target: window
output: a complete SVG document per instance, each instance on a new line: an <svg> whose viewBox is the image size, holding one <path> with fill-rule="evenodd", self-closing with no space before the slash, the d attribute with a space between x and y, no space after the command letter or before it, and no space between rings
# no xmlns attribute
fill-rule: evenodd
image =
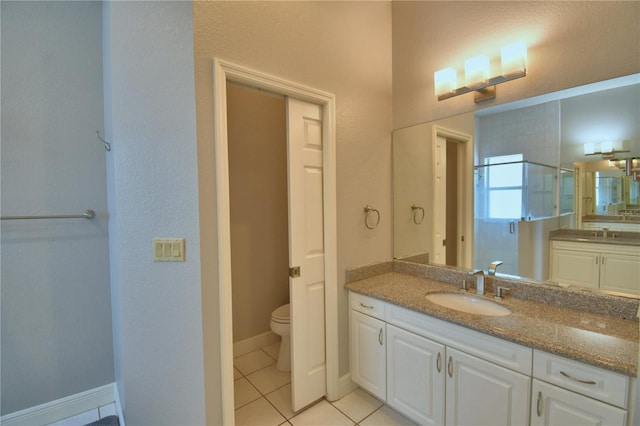
<svg viewBox="0 0 640 426"><path fill-rule="evenodd" d="M523 154L490 157L486 158L485 163L488 167L486 168L488 176L487 182L488 210L488 217L492 219L520 219L522 215L523 171Z"/></svg>

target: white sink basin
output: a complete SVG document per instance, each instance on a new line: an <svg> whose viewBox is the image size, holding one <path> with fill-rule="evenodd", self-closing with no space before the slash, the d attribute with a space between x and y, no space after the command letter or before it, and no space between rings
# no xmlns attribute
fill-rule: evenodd
<svg viewBox="0 0 640 426"><path fill-rule="evenodd" d="M490 316L505 316L511 314L511 310L503 306L475 295L459 293L431 293L426 295L426 298L433 303L452 309L469 313Z"/></svg>

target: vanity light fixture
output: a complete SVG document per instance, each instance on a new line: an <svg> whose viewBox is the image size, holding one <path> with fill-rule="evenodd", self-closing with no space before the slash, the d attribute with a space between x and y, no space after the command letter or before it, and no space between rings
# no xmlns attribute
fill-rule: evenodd
<svg viewBox="0 0 640 426"><path fill-rule="evenodd" d="M613 160L609 160L610 165L618 168L624 171L626 176L630 176L634 181L640 181L640 158L627 158L625 159Z"/></svg>
<svg viewBox="0 0 640 426"><path fill-rule="evenodd" d="M617 154L622 153L626 153L630 152L628 148L629 141L625 140L621 140L619 141L607 141L592 143L588 143L584 144L584 156L597 155L601 155L603 159L614 160Z"/></svg>
<svg viewBox="0 0 640 426"><path fill-rule="evenodd" d="M527 72L527 49L524 43L515 43L501 48L501 74L490 78L490 61L488 57L483 55L465 60L465 85L457 88L457 71L452 68L444 68L434 73L434 79L435 93L439 101L473 91L475 92L475 103L495 98L495 85L526 76Z"/></svg>

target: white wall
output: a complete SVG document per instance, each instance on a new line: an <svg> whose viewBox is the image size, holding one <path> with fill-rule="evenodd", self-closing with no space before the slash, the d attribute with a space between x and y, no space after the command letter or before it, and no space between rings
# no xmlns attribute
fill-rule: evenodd
<svg viewBox="0 0 640 426"><path fill-rule="evenodd" d="M553 101L533 106L479 117L477 121L476 136L475 165L483 165L487 157L522 154L524 161L534 162L557 167L560 165L560 101Z"/></svg>
<svg viewBox="0 0 640 426"><path fill-rule="evenodd" d="M105 97L106 134L113 146L108 162L109 184L110 240L115 314L114 319L115 358L117 383L126 422L130 424L191 425L205 424L203 347L200 269L197 164L193 54L192 6L190 2L105 2ZM186 241L186 259L184 263L152 262L152 237L184 237Z"/></svg>
<svg viewBox="0 0 640 426"><path fill-rule="evenodd" d="M337 105L337 167L338 275L342 286L345 268L389 260L392 256L391 152L391 4L383 2L195 2L194 7L194 31L197 99L199 170L201 178L200 213L209 223L201 223L201 232L212 237L202 241L202 259L216 259L213 135L212 58L216 57L335 94ZM348 316L346 292L339 289L340 333L340 374L348 374ZM219 367L219 355L215 346L218 312L206 311L205 326L211 329L206 335L207 365ZM217 272L214 261L202 266L206 306L217 306ZM381 225L373 231L365 229L363 208L368 203L381 211ZM219 372L211 371L206 383L219 384ZM212 388L206 400L214 402L216 389Z"/></svg>
<svg viewBox="0 0 640 426"><path fill-rule="evenodd" d="M1 6L2 118L1 141L1 215L50 215L79 214L86 209L93 209L97 215L96 219L2 221L1 230L1 396L2 415L14 412L114 382L110 306L105 151L96 137L96 129L103 133L103 116L101 42L101 5L93 2L2 2Z"/></svg>
<svg viewBox="0 0 640 426"><path fill-rule="evenodd" d="M399 128L461 113L585 84L640 72L640 2L609 2L539 1L497 2L486 1L466 2L399 2L393 1L393 104L394 128ZM482 54L499 58L499 48L517 41L524 41L528 46L528 76L498 86L496 99L475 105L472 93L438 102L434 93L433 72L449 66L464 70L464 60Z"/></svg>

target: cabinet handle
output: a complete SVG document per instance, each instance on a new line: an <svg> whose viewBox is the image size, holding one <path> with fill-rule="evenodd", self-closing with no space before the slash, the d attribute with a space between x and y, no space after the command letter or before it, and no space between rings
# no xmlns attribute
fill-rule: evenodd
<svg viewBox="0 0 640 426"><path fill-rule="evenodd" d="M442 353L438 352L437 359L437 370L439 374L441 371L441 354Z"/></svg>
<svg viewBox="0 0 640 426"><path fill-rule="evenodd" d="M599 264L599 256L596 256L595 261L596 264Z"/></svg>
<svg viewBox="0 0 640 426"><path fill-rule="evenodd" d="M452 377L453 375L453 367L452 358L450 355L448 362L448 366L447 366L449 377Z"/></svg>
<svg viewBox="0 0 640 426"><path fill-rule="evenodd" d="M360 301L360 306L366 309L372 309L375 307L368 305L366 305L361 302Z"/></svg>
<svg viewBox="0 0 640 426"><path fill-rule="evenodd" d="M560 374L569 379L579 383L591 385L595 385L598 384L594 381L591 381L579 379L563 371L560 371Z"/></svg>
<svg viewBox="0 0 640 426"><path fill-rule="evenodd" d="M540 417L542 416L542 401L543 403L542 393L540 392L538 392L537 402L536 413L537 411L537 416Z"/></svg>
<svg viewBox="0 0 640 426"><path fill-rule="evenodd" d="M383 329L381 328L379 332L379 337L378 335L379 342L382 347L383 343Z"/></svg>
<svg viewBox="0 0 640 426"><path fill-rule="evenodd" d="M601 264L604 265L605 263L605 257L603 254L602 257Z"/></svg>

